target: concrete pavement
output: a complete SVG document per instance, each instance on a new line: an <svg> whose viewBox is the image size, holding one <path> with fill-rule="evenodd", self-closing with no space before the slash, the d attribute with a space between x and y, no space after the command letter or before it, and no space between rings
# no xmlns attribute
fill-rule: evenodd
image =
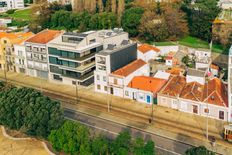
<svg viewBox="0 0 232 155"><path fill-rule="evenodd" d="M211 147L205 137L206 122L206 118L195 115L189 114L166 108L158 106L154 106L154 117L155 123L147 128L152 129L161 129L160 132L164 135L163 131L169 131L168 136L179 140L185 142L191 143L195 145L201 145L205 144L206 146ZM20 74L8 72L7 77L12 83L17 84L22 84L28 86L36 87L39 89L48 90L52 92L56 92L61 95L72 96L74 99L76 95L75 87L58 84L50 83L45 80L40 79L27 76ZM129 100L109 95L108 98L111 102L111 106L114 108L119 108L125 111L139 115L144 115L148 116L151 115L151 107L147 106L144 104ZM217 148L222 154L226 154L231 151L232 145L224 141L221 136L223 125L226 123L224 122L212 119L209 119L209 135L215 136L217 140ZM106 106L107 102L107 95L94 92L92 87L85 88L83 87L78 87L78 98L87 99L97 104ZM0 72L0 77L4 77L2 72ZM133 118L130 119L133 120Z"/></svg>

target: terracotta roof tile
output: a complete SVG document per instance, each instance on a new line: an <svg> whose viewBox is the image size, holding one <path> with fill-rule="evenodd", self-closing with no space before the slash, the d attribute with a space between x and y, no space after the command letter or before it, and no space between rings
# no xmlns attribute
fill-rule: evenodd
<svg viewBox="0 0 232 155"><path fill-rule="evenodd" d="M128 84L128 88L129 87L141 90L152 92L154 95L166 84L167 80L156 78L144 76L137 76L132 79L132 81Z"/></svg>
<svg viewBox="0 0 232 155"><path fill-rule="evenodd" d="M182 72L184 72L184 69L176 67L172 67L171 69L166 70L166 72L171 74L174 75L181 75Z"/></svg>
<svg viewBox="0 0 232 155"><path fill-rule="evenodd" d="M12 44L20 44L32 36L33 36L33 33L31 32L22 32L14 33L0 32L0 38L6 38L10 39L10 40Z"/></svg>
<svg viewBox="0 0 232 155"><path fill-rule="evenodd" d="M227 86L224 84L223 84L221 80L217 78L215 78L211 80L205 85L204 98L204 102L208 102L207 103L216 105L221 106L228 107L228 101Z"/></svg>
<svg viewBox="0 0 232 155"><path fill-rule="evenodd" d="M126 77L143 66L147 63L142 60L140 59L137 60L136 60L129 64L113 72L112 75L116 75Z"/></svg>
<svg viewBox="0 0 232 155"><path fill-rule="evenodd" d="M161 52L159 51L161 50L156 47L146 44L143 44L139 46L138 49L140 52L145 53L149 51Z"/></svg>
<svg viewBox="0 0 232 155"><path fill-rule="evenodd" d="M34 36L26 41L26 42L37 43L41 44L45 44L52 40L61 33L61 31L53 30L44 30L38 33Z"/></svg>
<svg viewBox="0 0 232 155"><path fill-rule="evenodd" d="M186 83L186 78L183 76L173 76L169 81L162 91L160 93L165 95L174 96L172 97L177 97L181 94L182 90L184 87Z"/></svg>
<svg viewBox="0 0 232 155"><path fill-rule="evenodd" d="M182 98L192 100L201 102L203 99L204 89L204 85L202 85L196 82L190 82L192 83L187 83L183 89L180 96Z"/></svg>

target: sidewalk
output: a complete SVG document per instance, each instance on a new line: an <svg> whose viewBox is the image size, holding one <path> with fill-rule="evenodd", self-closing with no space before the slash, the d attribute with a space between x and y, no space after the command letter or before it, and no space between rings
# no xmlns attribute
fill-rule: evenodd
<svg viewBox="0 0 232 155"><path fill-rule="evenodd" d="M211 148L205 137L206 131L206 118L195 115L185 113L181 112L171 109L163 107L158 106L154 106L154 124L145 127L147 128L145 129L157 132L162 135L165 135L184 142L195 145L205 145ZM40 79L31 77L16 73L8 72L7 77L11 82L19 83L30 86L35 87L39 89L48 90L54 92L59 92L60 94L69 95L75 97L76 95L76 88L74 87L60 84L50 83L45 80ZM138 114L151 115L151 107L148 107L144 104L129 100L109 95L108 97L111 101L111 106L123 109L127 111L133 112ZM223 125L227 122L224 122L212 119L209 118L209 135L216 137L217 150L223 154L229 154L228 151L232 151L232 144L224 141L221 136ZM107 104L107 95L94 92L92 87L85 88L80 86L78 89L78 97L88 100L90 99L94 101L98 104ZM2 70L0 71L0 78L4 78ZM107 118L109 116L103 116ZM125 123L131 123L130 121Z"/></svg>

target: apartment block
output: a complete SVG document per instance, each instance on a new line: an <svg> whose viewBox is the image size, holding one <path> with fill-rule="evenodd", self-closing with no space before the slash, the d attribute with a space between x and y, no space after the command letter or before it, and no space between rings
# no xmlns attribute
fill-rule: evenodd
<svg viewBox="0 0 232 155"><path fill-rule="evenodd" d="M48 79L48 70L49 72L48 65L47 43L57 37L61 34L61 31L51 30L44 30L29 39L25 42L26 54L27 64L28 72L27 70L27 75L41 78Z"/></svg>
<svg viewBox="0 0 232 155"><path fill-rule="evenodd" d="M82 85L86 86L92 84L94 80L94 71L96 67L95 62L95 54L96 54L112 45L112 46L116 46L121 43L123 39L128 40L128 33L124 32L120 29L113 29L115 30L110 30L90 31L82 33L73 33L67 32L49 42L48 46L49 62L49 71L50 69L49 78L50 80L56 82L61 82L65 84L72 85Z"/></svg>
<svg viewBox="0 0 232 155"><path fill-rule="evenodd" d="M0 12L4 12L11 9L20 9L24 8L24 0L0 0Z"/></svg>

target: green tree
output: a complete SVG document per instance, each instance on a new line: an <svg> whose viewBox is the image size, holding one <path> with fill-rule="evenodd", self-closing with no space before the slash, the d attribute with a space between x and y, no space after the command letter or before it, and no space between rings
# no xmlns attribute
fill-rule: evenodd
<svg viewBox="0 0 232 155"><path fill-rule="evenodd" d="M1 92L0 93L0 113L0 124L4 125L12 129L20 130L30 135L32 135L46 138L49 134L51 130L59 128L63 122L63 114L60 107L60 103L55 101L50 100L49 98L44 96L40 93L32 89L26 88L8 88Z"/></svg>
<svg viewBox="0 0 232 155"><path fill-rule="evenodd" d="M182 9L187 13L189 29L191 35L205 40L209 42L211 41L212 35L212 23L214 20L218 15L220 11L220 9L218 5L218 0L196 0L194 4L189 0L185 0L183 4Z"/></svg>
<svg viewBox="0 0 232 155"><path fill-rule="evenodd" d="M144 154L147 155L155 155L155 151L154 146L155 148L154 144L155 145L153 141L152 140L148 140L145 146L144 147Z"/></svg>
<svg viewBox="0 0 232 155"><path fill-rule="evenodd" d="M202 146L198 146L200 147L195 147L188 149L185 153L185 155L215 155L215 153L206 149L206 147Z"/></svg>
<svg viewBox="0 0 232 155"><path fill-rule="evenodd" d="M127 155L129 153L131 144L131 136L129 131L128 130L124 130L126 131L121 132L113 142L111 146L111 153L115 154L116 155L125 155L123 154Z"/></svg>
<svg viewBox="0 0 232 155"><path fill-rule="evenodd" d="M141 137L137 137L133 143L133 154L136 155L140 155L144 154L144 141Z"/></svg>
<svg viewBox="0 0 232 155"><path fill-rule="evenodd" d="M66 153L72 154L76 154L80 153L82 155L86 155L91 154L91 150L90 139L89 130L85 127L76 122L69 121L65 121L65 122L62 126L62 127L56 130L52 130L51 133L48 138L54 149L58 151L63 151Z"/></svg>
<svg viewBox="0 0 232 155"><path fill-rule="evenodd" d="M92 146L92 151L93 155L107 155L108 151L109 144L108 140L103 136L101 135L93 139Z"/></svg>
<svg viewBox="0 0 232 155"><path fill-rule="evenodd" d="M129 33L131 37L136 37L139 33L138 29L140 24L140 21L144 12L143 8L135 7L136 8L131 8L125 11L122 17L122 26L125 31Z"/></svg>

